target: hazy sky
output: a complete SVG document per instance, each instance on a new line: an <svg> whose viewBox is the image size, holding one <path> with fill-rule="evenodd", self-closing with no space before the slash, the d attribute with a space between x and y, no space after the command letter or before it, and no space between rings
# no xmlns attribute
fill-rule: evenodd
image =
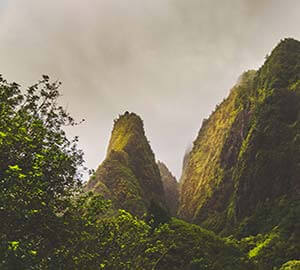
<svg viewBox="0 0 300 270"><path fill-rule="evenodd" d="M265 56L282 38L289 37L300 39L300 0L113 0L25 0L0 0L0 72L9 80L18 82L25 86L35 83L44 73L63 82L61 90L63 96L61 100L76 119L86 118L85 123L73 129L70 134L80 136L81 147L84 151L88 167L95 169L104 158L114 119L127 110L135 112L143 118L147 135L157 159L164 161L176 176L180 176L183 154L196 136L203 118L207 117L221 100L228 95L230 89L244 70L257 69L263 62Z"/></svg>

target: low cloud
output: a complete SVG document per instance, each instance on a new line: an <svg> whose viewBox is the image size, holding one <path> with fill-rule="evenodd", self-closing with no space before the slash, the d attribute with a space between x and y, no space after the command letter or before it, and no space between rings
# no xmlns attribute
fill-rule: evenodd
<svg viewBox="0 0 300 270"><path fill-rule="evenodd" d="M87 122L69 133L80 135L82 148L86 152L87 166L95 168L104 156L112 125L112 121L118 114L128 110L140 114L144 120L147 134L157 158L166 162L178 178L180 173L182 160L186 145L195 138L203 118L209 115L217 103L225 97L240 74L247 69L257 68L263 61L265 55L284 37L300 38L299 22L300 18L297 13L300 7L300 2L296 0L279 1L237 0L222 1L210 0L144 0L95 0L81 1L77 0L27 1L5 0L0 3L0 72L10 80L15 80L26 85L37 81L41 74L48 74L54 79L62 80L63 103L67 105L72 114L79 119L86 118Z"/></svg>

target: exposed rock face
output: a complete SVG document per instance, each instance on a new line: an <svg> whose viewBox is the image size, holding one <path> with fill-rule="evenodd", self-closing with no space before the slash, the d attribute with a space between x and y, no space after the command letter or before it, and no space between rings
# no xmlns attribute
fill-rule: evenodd
<svg viewBox="0 0 300 270"><path fill-rule="evenodd" d="M111 199L115 207L124 209L136 214L141 215L146 212L152 200L161 207L166 208L165 196L159 170L153 153L144 132L143 122L139 116L133 113L126 112L115 121L105 160L99 167L94 175L87 184L87 189L96 191Z"/></svg>
<svg viewBox="0 0 300 270"><path fill-rule="evenodd" d="M231 233L236 230L242 235L256 234L260 231L269 229L277 225L288 216L292 205L294 210L299 206L300 184L300 57L300 42L292 39L286 39L275 48L264 64L257 72L251 71L244 73L237 85L232 89L228 98L223 101L203 124L185 163L181 181L179 215L187 220L197 223L216 232ZM261 216L261 212L267 209L277 212L271 219L270 215ZM248 226L250 222L255 222L256 226Z"/></svg>
<svg viewBox="0 0 300 270"><path fill-rule="evenodd" d="M176 215L179 201L179 184L176 179L172 174L164 163L160 161L157 162L159 168L162 181L166 198L166 202L169 209L172 215L174 216Z"/></svg>

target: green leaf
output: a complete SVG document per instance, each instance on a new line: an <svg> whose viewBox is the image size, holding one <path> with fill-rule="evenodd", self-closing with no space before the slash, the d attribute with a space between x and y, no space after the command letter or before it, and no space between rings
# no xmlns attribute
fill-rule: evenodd
<svg viewBox="0 0 300 270"><path fill-rule="evenodd" d="M37 255L37 251L33 250L31 250L28 252L32 255L36 256Z"/></svg>
<svg viewBox="0 0 300 270"><path fill-rule="evenodd" d="M17 241L13 241L8 243L10 244L12 250L16 250L19 246L19 242Z"/></svg>
<svg viewBox="0 0 300 270"><path fill-rule="evenodd" d="M20 167L17 165L9 165L9 169L12 171L21 171Z"/></svg>

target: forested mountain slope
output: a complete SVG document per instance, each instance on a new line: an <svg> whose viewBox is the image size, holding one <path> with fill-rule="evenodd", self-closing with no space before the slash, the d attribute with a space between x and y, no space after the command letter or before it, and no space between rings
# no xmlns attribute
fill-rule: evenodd
<svg viewBox="0 0 300 270"><path fill-rule="evenodd" d="M300 242L300 101L300 42L292 39L286 39L281 41L267 58L263 66L257 71L249 71L243 74L240 80L231 91L229 97L223 101L203 124L196 139L192 150L186 162L181 180L181 187L179 215L185 219L194 222L224 235L233 234L239 238L250 236L243 242L253 243L248 247L249 255L258 261L261 269L269 269L280 266L285 260L299 258Z"/></svg>

